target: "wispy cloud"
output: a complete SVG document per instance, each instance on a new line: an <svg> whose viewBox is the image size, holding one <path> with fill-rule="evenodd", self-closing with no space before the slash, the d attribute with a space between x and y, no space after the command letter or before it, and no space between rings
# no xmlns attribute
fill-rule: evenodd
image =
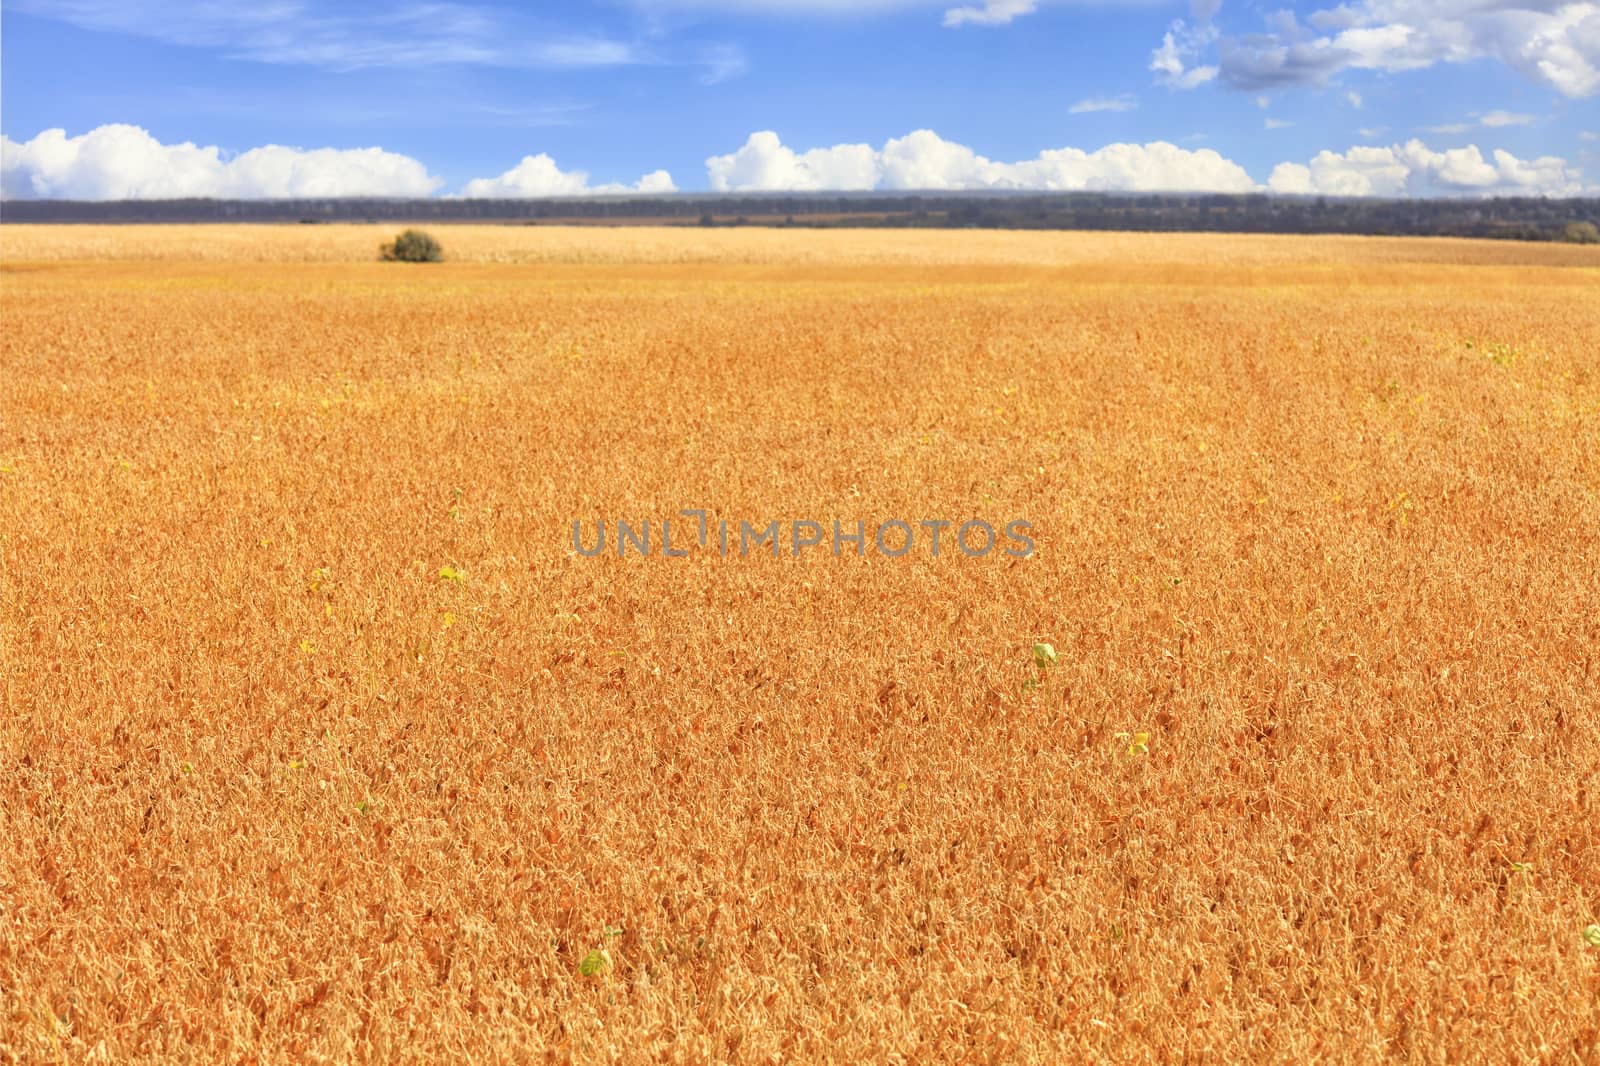
<svg viewBox="0 0 1600 1066"><path fill-rule="evenodd" d="M582 121L582 113L591 109L592 104L560 104L517 106L509 107L485 103L470 103L463 105L452 105L451 112L458 120L463 113L480 118L485 124L521 127L556 127L576 125Z"/></svg>
<svg viewBox="0 0 1600 1066"><path fill-rule="evenodd" d="M1068 109L1070 114L1081 114L1103 112L1128 112L1137 108L1137 99L1129 93L1111 97L1092 97L1081 100Z"/></svg>
<svg viewBox="0 0 1600 1066"><path fill-rule="evenodd" d="M703 69L700 80L703 85L714 85L741 76L747 72L749 65L745 53L736 45L720 44L706 47L700 52L699 61Z"/></svg>
<svg viewBox="0 0 1600 1066"><path fill-rule="evenodd" d="M650 57L636 44L599 34L576 32L541 19L445 0L403 3L389 8L367 9L310 0L280 0L252 6L185 0L157 3L152 0L11 0L12 9L97 31L123 33L179 45L214 49L231 58L266 63L311 66L340 71L387 67L427 67L461 64L524 68L580 68L611 67L648 61Z"/></svg>
<svg viewBox="0 0 1600 1066"><path fill-rule="evenodd" d="M1267 118L1264 122L1264 129L1269 131L1293 127L1295 125L1292 121Z"/></svg>
<svg viewBox="0 0 1600 1066"><path fill-rule="evenodd" d="M1473 112L1470 117L1475 121L1444 124L1424 127L1427 132L1450 135L1458 135L1478 127L1492 129L1530 125L1536 121L1535 116L1501 110L1492 110L1487 112Z"/></svg>
<svg viewBox="0 0 1600 1066"><path fill-rule="evenodd" d="M387 129L458 129L465 125L490 128L568 127L587 123L596 104L567 95L544 100L491 98L461 89L458 79L429 80L421 91L398 99L379 88L330 96L313 86L270 87L248 86L223 94L188 85L145 86L84 96L98 110L141 113L151 124L203 116L275 122L287 114L314 113L319 126L365 128L369 133L354 130L345 137L362 138Z"/></svg>
<svg viewBox="0 0 1600 1066"><path fill-rule="evenodd" d="M1527 114L1514 113L1503 110L1494 110L1476 116L1481 126L1488 128L1497 128L1530 125L1535 121L1535 117Z"/></svg>
<svg viewBox="0 0 1600 1066"><path fill-rule="evenodd" d="M967 25L1006 25L1018 17L1033 13L1037 8L1037 0L984 0L983 4L957 7L945 11L943 25L947 27L957 27Z"/></svg>

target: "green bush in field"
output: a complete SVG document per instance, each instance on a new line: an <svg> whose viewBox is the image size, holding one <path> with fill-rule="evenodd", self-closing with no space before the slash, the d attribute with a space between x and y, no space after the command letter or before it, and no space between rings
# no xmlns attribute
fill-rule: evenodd
<svg viewBox="0 0 1600 1066"><path fill-rule="evenodd" d="M380 250L381 258L386 261L421 262L439 262L442 258L442 249L438 242L426 232L414 229L408 229L399 235L394 241L383 244Z"/></svg>
<svg viewBox="0 0 1600 1066"><path fill-rule="evenodd" d="M1564 227L1563 240L1574 243L1600 243L1600 229L1594 222L1578 221L1569 223Z"/></svg>

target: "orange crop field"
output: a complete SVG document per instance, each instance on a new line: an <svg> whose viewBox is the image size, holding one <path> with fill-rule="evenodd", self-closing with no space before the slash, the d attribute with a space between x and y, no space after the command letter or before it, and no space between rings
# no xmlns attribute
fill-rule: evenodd
<svg viewBox="0 0 1600 1066"><path fill-rule="evenodd" d="M0 1062L1594 1062L1600 1053L1600 252L1585 247L1421 239L897 231L437 226L444 263L379 263L393 226L37 227L0 228Z"/></svg>

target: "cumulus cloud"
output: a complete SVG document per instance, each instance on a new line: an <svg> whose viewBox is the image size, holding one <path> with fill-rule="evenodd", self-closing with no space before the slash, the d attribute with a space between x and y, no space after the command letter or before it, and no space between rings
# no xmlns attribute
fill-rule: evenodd
<svg viewBox="0 0 1600 1066"><path fill-rule="evenodd" d="M390 197L413 198L433 195L444 184L415 159L378 148L306 150L270 145L229 156L216 146L202 147L189 143L165 145L139 127L108 124L73 138L60 129L47 130L21 144L0 135L0 192L7 198L109 199ZM468 181L461 194L468 197L505 198L676 192L676 186L667 170L654 170L630 185L617 183L591 185L586 171L562 171L548 154L524 157L517 166L496 177Z"/></svg>
<svg viewBox="0 0 1600 1066"><path fill-rule="evenodd" d="M865 190L875 188L880 179L877 153L867 144L844 144L797 153L783 144L774 131L752 133L741 148L731 154L711 157L706 164L711 188L716 191L771 190Z"/></svg>
<svg viewBox="0 0 1600 1066"><path fill-rule="evenodd" d="M676 192L676 186L666 170L657 170L645 175L632 185L613 183L590 186L588 173L583 171L563 171L547 153L524 157L516 166L496 177L475 179L466 183L460 195L467 198L502 199L621 194L627 193L662 194Z"/></svg>
<svg viewBox="0 0 1600 1066"><path fill-rule="evenodd" d="M1354 147L1343 153L1323 151L1307 164L1288 162L1276 166L1265 186L1258 185L1242 167L1211 149L1187 150L1165 142L1110 145L1094 151L1071 148L1047 150L1032 159L1015 162L994 161L925 129L875 147L865 144L843 144L797 152L770 131L755 132L736 152L707 159L711 189L722 192L857 190L1209 191L1392 197L1498 195L1547 196L1595 195L1600 188L1584 184L1580 170L1558 156L1523 160L1503 150L1486 152L1475 146L1436 152L1415 139L1403 145Z"/></svg>
<svg viewBox="0 0 1600 1066"><path fill-rule="evenodd" d="M1242 90L1322 84L1344 69L1364 69L1390 73L1488 58L1501 61L1531 79L1574 99L1600 94L1600 0L1351 0L1312 12L1303 26L1292 12L1280 11L1268 16L1263 31L1217 39L1217 64L1222 82ZM1170 33L1157 54L1170 50L1174 36Z"/></svg>
<svg viewBox="0 0 1600 1066"><path fill-rule="evenodd" d="M1126 112L1136 109L1138 101L1130 94L1122 94L1114 97L1092 97L1081 100L1069 108L1069 114L1078 114L1102 112Z"/></svg>
<svg viewBox="0 0 1600 1066"><path fill-rule="evenodd" d="M1474 145L1438 151L1419 141L1321 152L1307 163L1279 163L1262 187L1242 167L1211 149L1187 149L1165 142L1113 144L1092 151L1064 146L1015 162L995 161L924 128L877 146L845 143L796 152L771 131L754 132L737 151L707 159L708 185L717 192L856 190L970 190L1271 192L1343 196L1600 195L1600 186L1584 183L1581 171L1561 157L1520 158L1504 150L1485 151ZM443 184L415 159L376 148L307 150L271 145L234 155L192 143L164 144L139 127L111 124L73 138L54 128L20 144L0 135L0 194L7 198L134 199L194 197L236 198L373 196L426 197ZM666 170L652 171L631 184L592 184L586 171L563 171L548 154L528 155L500 176L469 181L459 196L497 198L673 193L677 188ZM1481 126L1509 125L1492 111L1479 117ZM1268 118L1268 129L1287 125Z"/></svg>
<svg viewBox="0 0 1600 1066"><path fill-rule="evenodd" d="M776 132L754 132L738 151L706 160L710 185L715 191L840 190L1089 190L1249 192L1258 188L1243 168L1210 149L1187 150L1165 142L1145 144L1113 144L1091 152L1075 148L1048 149L1033 159L1010 163L993 161L960 144L948 141L929 130L922 130L888 141L879 150L865 144L845 144L797 152L782 143Z"/></svg>
<svg viewBox="0 0 1600 1066"><path fill-rule="evenodd" d="M189 142L165 145L140 127L112 123L71 138L61 129L49 129L20 144L0 134L0 193L7 198L109 199L353 197L417 197L430 195L444 183L415 159L378 148L306 150L270 144L231 156L215 146L201 147Z"/></svg>
<svg viewBox="0 0 1600 1066"><path fill-rule="evenodd" d="M1364 197L1492 195L1550 196L1593 195L1598 189L1583 184L1580 172L1558 156L1524 160L1498 148L1487 156L1476 145L1436 152L1415 138L1403 145L1354 147L1343 153L1322 151L1307 165L1286 162L1275 167L1267 183L1270 190L1277 193Z"/></svg>

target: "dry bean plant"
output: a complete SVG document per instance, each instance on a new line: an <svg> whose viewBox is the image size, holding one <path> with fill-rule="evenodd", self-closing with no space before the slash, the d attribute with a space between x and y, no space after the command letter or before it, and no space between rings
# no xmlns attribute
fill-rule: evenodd
<svg viewBox="0 0 1600 1066"><path fill-rule="evenodd" d="M1600 1026L1600 252L1432 239L439 226L443 264L378 263L396 227L3 227L0 237L0 1060L5 1062L1595 1062ZM1030 522L1033 553L966 555L949 539L968 521ZM780 523L781 549L717 550L722 522ZM654 550L617 555L614 524L650 522ZM898 519L916 539L902 556L879 550L873 531ZM826 539L793 552L792 522L816 521ZM937 556L922 521L951 521ZM834 521L866 540L831 550Z"/></svg>

